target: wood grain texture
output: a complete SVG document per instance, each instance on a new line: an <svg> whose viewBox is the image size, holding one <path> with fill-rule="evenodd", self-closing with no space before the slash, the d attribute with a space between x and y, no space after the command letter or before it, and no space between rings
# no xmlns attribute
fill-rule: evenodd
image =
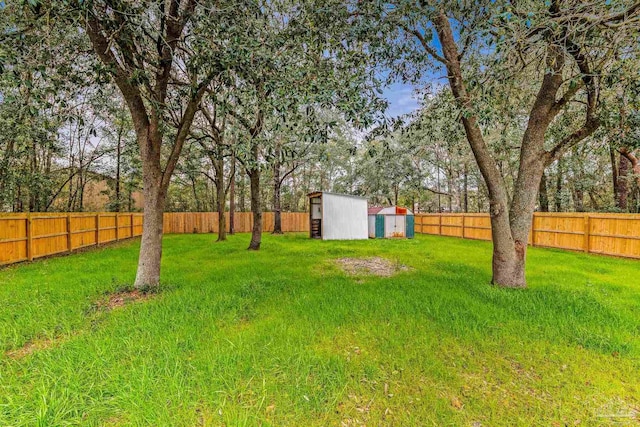
<svg viewBox="0 0 640 427"><path fill-rule="evenodd" d="M640 214L604 213L535 213L528 243L533 246L555 248L630 258L640 259ZM441 214L415 214L415 233L461 237L480 240L491 240L491 226L489 214L481 213L453 214L445 213Z"/></svg>

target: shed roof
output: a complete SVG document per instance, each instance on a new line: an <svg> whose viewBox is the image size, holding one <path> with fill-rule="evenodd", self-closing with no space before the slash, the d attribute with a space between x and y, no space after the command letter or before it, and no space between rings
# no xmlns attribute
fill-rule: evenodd
<svg viewBox="0 0 640 427"><path fill-rule="evenodd" d="M413 215L413 213L407 208L396 206L389 206L391 207L379 208L370 208L369 215ZM373 209L378 209L374 212L370 211Z"/></svg>
<svg viewBox="0 0 640 427"><path fill-rule="evenodd" d="M331 195L348 197L367 200L367 198L365 197L347 194L337 193L325 191L315 191L317 192L312 192L307 194L307 197L310 198L322 196L324 194Z"/></svg>

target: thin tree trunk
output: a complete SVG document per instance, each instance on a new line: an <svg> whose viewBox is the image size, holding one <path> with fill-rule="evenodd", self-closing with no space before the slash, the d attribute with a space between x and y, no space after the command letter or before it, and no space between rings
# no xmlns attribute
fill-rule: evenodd
<svg viewBox="0 0 640 427"><path fill-rule="evenodd" d="M581 188L574 187L574 189L572 193L574 203L574 207L576 212L583 212L585 211L584 206L584 192Z"/></svg>
<svg viewBox="0 0 640 427"><path fill-rule="evenodd" d="M218 236L217 241L226 241L226 218L225 214L226 194L226 190L224 180L224 159L219 148L218 157L211 160L214 162L216 175L215 180L218 217Z"/></svg>
<svg viewBox="0 0 640 427"><path fill-rule="evenodd" d="M281 162L280 155L281 157L280 143L276 141L275 154L275 159L273 171L273 192L274 228L272 234L283 234L281 219L281 175Z"/></svg>
<svg viewBox="0 0 640 427"><path fill-rule="evenodd" d="M272 234L283 234L282 228L281 213L281 184L281 182L274 183L274 229Z"/></svg>
<svg viewBox="0 0 640 427"><path fill-rule="evenodd" d="M235 198L236 164L235 151L232 155L231 164L230 188L229 193L229 199L230 203L229 208L229 234L233 235L235 232L235 226L234 222L235 218Z"/></svg>
<svg viewBox="0 0 640 427"><path fill-rule="evenodd" d="M616 184L615 187L615 200L617 208L623 211L628 211L628 203L629 189L628 180L631 163L624 155L619 155Z"/></svg>
<svg viewBox="0 0 640 427"><path fill-rule="evenodd" d="M251 209L253 216L253 224L251 240L248 250L259 250L261 245L262 223L262 210L260 200L260 172L257 166L249 171L250 186L251 194Z"/></svg>
<svg viewBox="0 0 640 427"><path fill-rule="evenodd" d="M115 195L116 201L114 210L117 212L121 212L121 167L122 153L122 149L121 145L122 141L123 126L121 126L118 132L118 135L116 149L116 168L115 191Z"/></svg>
<svg viewBox="0 0 640 427"><path fill-rule="evenodd" d="M162 252L163 216L166 194L161 185L162 177L161 171L143 159L143 187L144 205L143 228L137 273L134 285L136 289L145 290L159 286ZM151 154L143 148L142 152L143 156Z"/></svg>
<svg viewBox="0 0 640 427"><path fill-rule="evenodd" d="M239 195L238 199L240 212L245 212L246 210L245 201L246 197L245 194L246 188L245 179L243 175L244 174L240 174L239 179Z"/></svg>
<svg viewBox="0 0 640 427"><path fill-rule="evenodd" d="M194 176L190 176L191 186L195 204L195 211L200 213L201 209L200 202L198 197L196 185L196 181Z"/></svg>
<svg viewBox="0 0 640 427"><path fill-rule="evenodd" d="M611 167L612 177L612 189L613 199L616 206L617 206L618 195L617 191L618 173L618 168L616 158L616 152L613 146L613 144L609 143L609 151Z"/></svg>
<svg viewBox="0 0 640 427"><path fill-rule="evenodd" d="M541 212L549 212L549 198L547 186L547 175L543 172L539 188L539 203Z"/></svg>
<svg viewBox="0 0 640 427"><path fill-rule="evenodd" d="M554 198L555 204L555 212L562 212L562 198L563 176L563 162L561 158L557 162L556 186Z"/></svg>
<svg viewBox="0 0 640 427"><path fill-rule="evenodd" d="M469 212L469 204L468 183L468 165L465 161L464 166L463 174L464 172L463 181L463 209L465 213Z"/></svg>

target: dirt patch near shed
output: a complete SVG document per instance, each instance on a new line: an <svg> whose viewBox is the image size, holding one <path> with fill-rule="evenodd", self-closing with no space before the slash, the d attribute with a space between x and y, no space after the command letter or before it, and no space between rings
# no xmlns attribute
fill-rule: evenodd
<svg viewBox="0 0 640 427"><path fill-rule="evenodd" d="M374 275L384 277L390 277L400 271L408 271L409 267L408 266L379 257L373 257L369 258L341 258L336 260L336 262L347 274L354 275L363 275L361 274Z"/></svg>

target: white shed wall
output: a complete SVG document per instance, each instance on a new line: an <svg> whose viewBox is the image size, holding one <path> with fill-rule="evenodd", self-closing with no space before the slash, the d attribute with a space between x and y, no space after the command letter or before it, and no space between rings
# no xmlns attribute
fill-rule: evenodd
<svg viewBox="0 0 640 427"><path fill-rule="evenodd" d="M369 238L375 238L375 228L376 216L374 215L368 215L368 232Z"/></svg>
<svg viewBox="0 0 640 427"><path fill-rule="evenodd" d="M327 193L323 193L322 197L323 211L322 228L323 226L323 240L345 240L368 239L368 219L367 200L363 198L359 198Z"/></svg>

